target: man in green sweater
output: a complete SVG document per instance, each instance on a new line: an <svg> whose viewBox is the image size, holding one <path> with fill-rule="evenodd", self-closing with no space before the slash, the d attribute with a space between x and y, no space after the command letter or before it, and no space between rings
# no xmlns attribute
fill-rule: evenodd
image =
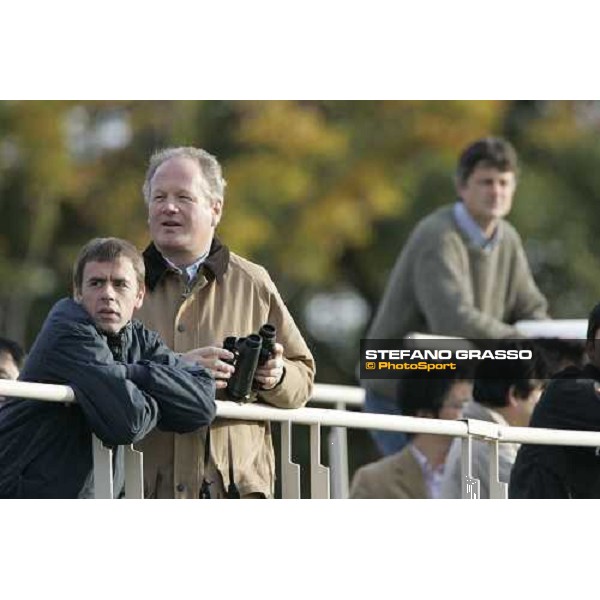
<svg viewBox="0 0 600 600"><path fill-rule="evenodd" d="M366 337L370 339L403 339L410 331L475 339L520 337L513 325L518 320L548 318L546 300L534 282L518 232L503 218L510 212L516 187L517 155L511 144L505 140L491 137L478 140L467 147L460 156L456 176L456 185L459 198L457 203L441 207L418 223L401 252L392 271L380 305ZM398 414L394 404L395 380L363 380L362 384L367 390L365 411ZM372 432L379 449L385 455L398 451L407 442L404 434L389 432Z"/></svg>

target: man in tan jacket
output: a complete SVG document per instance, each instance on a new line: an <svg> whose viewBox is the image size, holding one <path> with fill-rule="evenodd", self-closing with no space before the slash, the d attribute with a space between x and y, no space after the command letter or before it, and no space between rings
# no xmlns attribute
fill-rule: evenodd
<svg viewBox="0 0 600 600"><path fill-rule="evenodd" d="M454 438L447 436L421 433L410 436L410 441L401 451L362 467L354 474L349 498L356 499L415 499L440 498L441 488L447 454ZM429 377L420 379L404 379L397 382L399 395L402 399L404 415L425 418L450 419L461 419L463 406L471 399L473 384L466 370L450 372L451 378L439 379Z"/></svg>
<svg viewBox="0 0 600 600"><path fill-rule="evenodd" d="M222 215L225 183L218 160L203 150L189 147L167 149L156 153L151 158L143 188L144 196L149 212L149 225L152 242L144 252L147 277L147 297L139 316L147 326L158 330L167 344L186 358L209 369L217 380L218 398L225 399L225 388L235 368L226 362L234 356L220 346L226 336L242 337L257 332L263 324L275 325L277 342L273 357L256 370L255 382L261 389L250 397L281 408L303 407L311 395L315 369L312 356L266 269L234 254L214 236ZM228 421L220 419L211 426L208 441L206 429L183 435L158 432L146 438L140 446L144 453L144 473L146 497L167 498L229 497L268 498L274 495L275 461L269 422ZM205 457L205 450L209 445L210 453Z"/></svg>

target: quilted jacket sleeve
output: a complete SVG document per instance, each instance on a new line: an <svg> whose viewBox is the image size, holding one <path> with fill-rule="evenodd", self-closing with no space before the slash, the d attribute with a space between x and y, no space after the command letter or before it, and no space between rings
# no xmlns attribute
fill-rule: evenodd
<svg viewBox="0 0 600 600"><path fill-rule="evenodd" d="M32 348L20 380L64 384L72 387L79 405L91 430L107 445L129 444L142 438L156 425L159 414L157 402L128 378L127 367L123 364L115 362L107 344L90 323L49 318Z"/></svg>
<svg viewBox="0 0 600 600"><path fill-rule="evenodd" d="M128 375L132 381L151 396L157 402L160 414L158 424L158 429L180 433L189 432L210 424L216 415L215 392L215 380L204 367L187 363L168 348L156 333L144 330L150 337L143 359L127 366Z"/></svg>

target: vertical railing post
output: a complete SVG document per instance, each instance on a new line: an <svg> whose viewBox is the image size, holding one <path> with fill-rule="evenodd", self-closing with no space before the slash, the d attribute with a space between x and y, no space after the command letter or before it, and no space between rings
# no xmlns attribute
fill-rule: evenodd
<svg viewBox="0 0 600 600"><path fill-rule="evenodd" d="M289 420L281 423L281 469L282 491L282 498L287 499L299 499L301 496L300 481L300 466L292 462L292 424Z"/></svg>
<svg viewBox="0 0 600 600"><path fill-rule="evenodd" d="M112 450L104 446L102 442L92 433L93 464L94 478L94 497L97 499L111 499L114 497L113 490L113 479Z"/></svg>
<svg viewBox="0 0 600 600"><path fill-rule="evenodd" d="M462 439L461 454L461 497L464 499L480 499L480 484L479 480L472 477L472 438L470 434L467 437Z"/></svg>
<svg viewBox="0 0 600 600"><path fill-rule="evenodd" d="M329 469L321 464L320 447L320 423L310 425L310 463L311 469L310 473L311 485L311 498L316 499L330 499L330 492Z"/></svg>
<svg viewBox="0 0 600 600"><path fill-rule="evenodd" d="M343 427L334 427L331 427L328 437L329 445L329 458L331 486L331 497L336 499L347 498L349 494L348 450L347 435L347 429ZM346 408L345 403L340 401L336 403L335 408L342 411Z"/></svg>
<svg viewBox="0 0 600 600"><path fill-rule="evenodd" d="M496 439L488 442L489 448L489 472L490 478L489 482L490 498L495 499L508 499L508 485L499 480L499 441Z"/></svg>
<svg viewBox="0 0 600 600"><path fill-rule="evenodd" d="M141 452L134 449L133 445L129 445L124 448L125 491L125 498L130 499L144 499L143 469L143 456Z"/></svg>

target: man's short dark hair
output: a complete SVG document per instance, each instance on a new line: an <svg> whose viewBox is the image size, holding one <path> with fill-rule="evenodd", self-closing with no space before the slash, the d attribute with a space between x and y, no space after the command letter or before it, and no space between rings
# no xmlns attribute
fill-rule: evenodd
<svg viewBox="0 0 600 600"><path fill-rule="evenodd" d="M544 380L549 376L548 365L540 351L533 342L527 341L520 342L511 341L496 345L497 349L514 350L531 350L533 354L532 360L498 360L486 359L479 361L475 369L475 377L473 395L475 401L487 407L503 407L508 405L508 393L511 387L514 387L514 394L520 398L526 399L533 390L541 386Z"/></svg>
<svg viewBox="0 0 600 600"><path fill-rule="evenodd" d="M465 368L459 368L448 372L448 377L438 378L425 375L421 377L409 378L399 380L397 390L397 401L402 410L402 414L406 416L416 416L421 411L430 412L437 419L452 386L459 381L472 380L472 372Z"/></svg>
<svg viewBox="0 0 600 600"><path fill-rule="evenodd" d="M553 376L568 366L573 366L579 368L583 368L586 356L584 340L576 339L548 338L541 338L534 341L536 345L542 353L545 359L548 364L549 376Z"/></svg>
<svg viewBox="0 0 600 600"><path fill-rule="evenodd" d="M598 303L592 310L589 315L588 322L587 335L586 337L588 342L594 342L597 330L600 328L600 303Z"/></svg>
<svg viewBox="0 0 600 600"><path fill-rule="evenodd" d="M73 270L73 281L74 289L80 292L82 288L84 268L87 263L92 262L110 263L114 262L120 257L130 258L136 275L137 282L140 287L144 284L145 272L143 257L134 245L127 241L119 238L109 237L107 238L95 238L88 242L81 250L75 262Z"/></svg>
<svg viewBox="0 0 600 600"><path fill-rule="evenodd" d="M476 141L463 150L458 162L456 176L457 183L463 186L478 165L497 168L501 172L513 172L516 176L518 173L518 161L517 154L513 146L508 141L501 138L493 137L487 137Z"/></svg>
<svg viewBox="0 0 600 600"><path fill-rule="evenodd" d="M25 354L23 349L17 342L7 338L0 337L0 354L3 353L9 354L12 358L15 364L20 371L22 369Z"/></svg>

